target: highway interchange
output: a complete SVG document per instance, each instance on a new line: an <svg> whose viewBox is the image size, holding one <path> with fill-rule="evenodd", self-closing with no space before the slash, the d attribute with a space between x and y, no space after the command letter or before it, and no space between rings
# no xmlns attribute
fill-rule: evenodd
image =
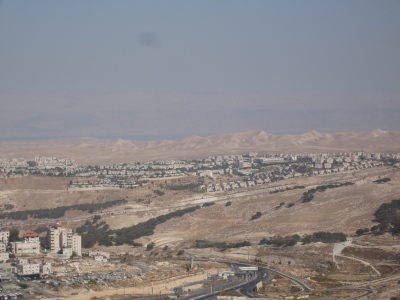
<svg viewBox="0 0 400 300"><path fill-rule="evenodd" d="M244 296L251 298L265 298L265 296L257 294L256 289L257 284L262 281L266 283L272 279L272 274L276 274L289 280L299 287L303 292L309 292L314 290L308 283L301 279L274 269L259 266L258 269L257 274L252 276L247 276L244 280L238 281L229 281L225 284L221 284L213 290L209 288L191 292L180 298L184 300L203 300L215 298L216 296L221 295L222 289L226 293L232 291L237 291ZM332 289L327 289L324 291L357 291L361 293L353 297L347 298L347 300L354 300L371 295L374 291L371 289L359 287L352 287L344 287ZM221 261L213 260L216 262L223 263L229 265L232 269L236 269L241 266L252 266L250 265L241 263L225 261Z"/></svg>

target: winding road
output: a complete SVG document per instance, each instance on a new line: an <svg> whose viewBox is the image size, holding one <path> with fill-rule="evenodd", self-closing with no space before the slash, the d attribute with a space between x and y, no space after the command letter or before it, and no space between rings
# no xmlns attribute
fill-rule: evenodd
<svg viewBox="0 0 400 300"><path fill-rule="evenodd" d="M245 296L249 298L259 298L260 296L254 292L254 287L267 276L268 276L272 273L276 274L289 280L300 287L302 291L307 292L314 290L308 283L303 280L296 277L274 269L258 266L257 276L240 283L230 282L220 285L218 290L212 292L208 289L205 289L194 291L189 295L180 298L187 300L204 300L216 297L216 296L221 294L223 288L225 292L234 291L234 290L238 291ZM323 291L360 291L359 295L346 299L349 300L354 300L371 295L374 291L368 288L354 287L343 287L341 288L327 289ZM234 268L245 266L249 267L253 265L228 261L219 261L215 260L215 262L226 264ZM203 261L209 261L207 260L197 259Z"/></svg>

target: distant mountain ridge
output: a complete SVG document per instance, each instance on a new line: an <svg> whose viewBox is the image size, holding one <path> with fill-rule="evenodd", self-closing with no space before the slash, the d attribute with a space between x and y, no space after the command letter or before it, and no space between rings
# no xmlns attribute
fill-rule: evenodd
<svg viewBox="0 0 400 300"><path fill-rule="evenodd" d="M18 157L32 158L37 155L64 157L74 159L81 163L105 162L109 163L116 162L126 162L144 160L169 159L180 159L211 155L236 154L253 151L264 152L298 153L323 152L348 152L364 150L371 152L400 152L400 131L384 131L377 129L367 132L355 132L321 133L313 131L298 135L275 135L262 131L252 130L243 132L227 134L219 134L203 137L194 135L178 140L137 141L118 139L113 140L90 138L70 138L50 140L10 141L0 141L0 156L5 158Z"/></svg>

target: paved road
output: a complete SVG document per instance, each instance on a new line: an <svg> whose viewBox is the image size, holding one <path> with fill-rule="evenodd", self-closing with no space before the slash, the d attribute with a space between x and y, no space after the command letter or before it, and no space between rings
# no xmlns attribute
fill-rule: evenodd
<svg viewBox="0 0 400 300"><path fill-rule="evenodd" d="M259 267L258 271L257 276L236 285L231 283L231 287L222 285L218 291L214 291L212 294L210 290L205 291L203 290L188 296L184 297L185 300L204 300L212 298L220 294L222 288L227 292L235 290L239 291L244 295L250 298L257 298L260 296L254 292L255 285L264 279L264 274L269 274L273 273L281 276L288 279L300 287L304 291L306 292L314 290L305 281L296 277L292 275L287 274L277 270L265 267ZM345 300L352 300L361 298L367 296L371 295L374 291L371 289L366 288L348 287L344 287L342 288L328 289L325 291L338 291L342 290L346 291L358 291L361 293L354 297L348 298ZM227 261L215 261L217 262L227 264L234 267L245 266L253 266L247 264L231 262Z"/></svg>
<svg viewBox="0 0 400 300"><path fill-rule="evenodd" d="M259 281L259 277L256 277L250 281L243 281L239 282L235 281L235 282L218 285L219 286L212 288L214 289L211 293L211 289L207 289L207 291L198 292L194 292L188 296L180 297L180 299L190 300L204 300L216 297L217 296L221 295L221 291L223 290L226 292L228 292L236 290L243 290L243 289L247 291L250 289L252 289L251 286L255 286ZM249 297L254 298L254 295L249 293Z"/></svg>
<svg viewBox="0 0 400 300"><path fill-rule="evenodd" d="M222 289L223 289L227 292L235 290L239 291L244 295L250 298L257 298L258 296L254 291L255 286L261 281L265 278L265 274L275 273L290 280L296 284L299 285L302 290L307 291L311 290L312 288L308 286L305 282L291 275L286 274L276 270L271 269L264 267L259 267L258 271L256 276L251 276L244 278L244 281L240 282L236 281L232 283L223 284L219 286L218 291L213 291L212 293L210 289L199 291L195 291L190 295L183 297L187 300L192 299L199 300L203 300L212 298L220 294ZM230 261L219 261L215 260L215 262L223 263L228 265L233 268L254 266L248 264L232 262ZM196 259L203 261L207 261L209 260Z"/></svg>
<svg viewBox="0 0 400 300"><path fill-rule="evenodd" d="M262 279L261 272L256 278L250 282L249 281L246 285L239 289L240 293L249 298L256 298L259 296L255 293L256 287L256 286Z"/></svg>
<svg viewBox="0 0 400 300"><path fill-rule="evenodd" d="M269 272L277 274L292 281L292 282L296 284L304 291L309 291L313 290L313 288L309 286L306 282L292 275L289 275L280 271L264 267L260 267L259 270L261 270L265 272Z"/></svg>
<svg viewBox="0 0 400 300"><path fill-rule="evenodd" d="M371 295L374 291L372 289L354 288L339 288L335 289L329 289L329 291L333 291L337 290L338 291L359 291L362 293L354 297L346 298L346 300L352 300L357 299Z"/></svg>

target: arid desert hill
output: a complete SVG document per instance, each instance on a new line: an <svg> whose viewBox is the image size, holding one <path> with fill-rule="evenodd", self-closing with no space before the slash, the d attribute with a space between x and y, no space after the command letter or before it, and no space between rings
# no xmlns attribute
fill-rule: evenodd
<svg viewBox="0 0 400 300"><path fill-rule="evenodd" d="M357 229L371 227L377 224L374 214L381 204L390 202L395 199L399 199L400 173L396 172L384 174L392 180L384 184L378 184L374 182L380 176L366 176L370 171L366 170L359 172L343 174L343 181L349 180L355 184L317 192L312 202L302 203L301 197L304 190L293 190L272 194L266 194L230 200L232 204L228 206L225 205L227 201L219 201L215 205L203 208L180 218L175 218L157 227L153 236L141 240L148 242L153 241L157 244L168 239L178 241L193 239L216 241L237 241L250 240L257 243L262 237L278 235L285 236L295 234L302 235L320 231L335 232L342 232L353 236ZM309 180L330 180L338 175L328 175L321 177L297 179L296 184L303 184ZM258 212L262 212L260 218L252 220L252 217ZM357 180L352 176L361 176ZM308 189L316 186L307 186ZM119 218L117 222L122 222Z"/></svg>
<svg viewBox="0 0 400 300"><path fill-rule="evenodd" d="M218 134L206 137L192 136L178 140L136 141L119 139L73 138L46 140L0 141L0 157L6 158L21 157L32 159L37 155L47 156L66 157L76 160L79 164L100 164L167 159L180 159L202 157L209 155L215 155L238 154L252 151L265 152L292 153L341 152L359 151L362 149L369 152L400 152L400 131L389 131L375 130L368 132L357 132L323 133L312 131L299 135L275 135L262 131L253 131L228 134Z"/></svg>

